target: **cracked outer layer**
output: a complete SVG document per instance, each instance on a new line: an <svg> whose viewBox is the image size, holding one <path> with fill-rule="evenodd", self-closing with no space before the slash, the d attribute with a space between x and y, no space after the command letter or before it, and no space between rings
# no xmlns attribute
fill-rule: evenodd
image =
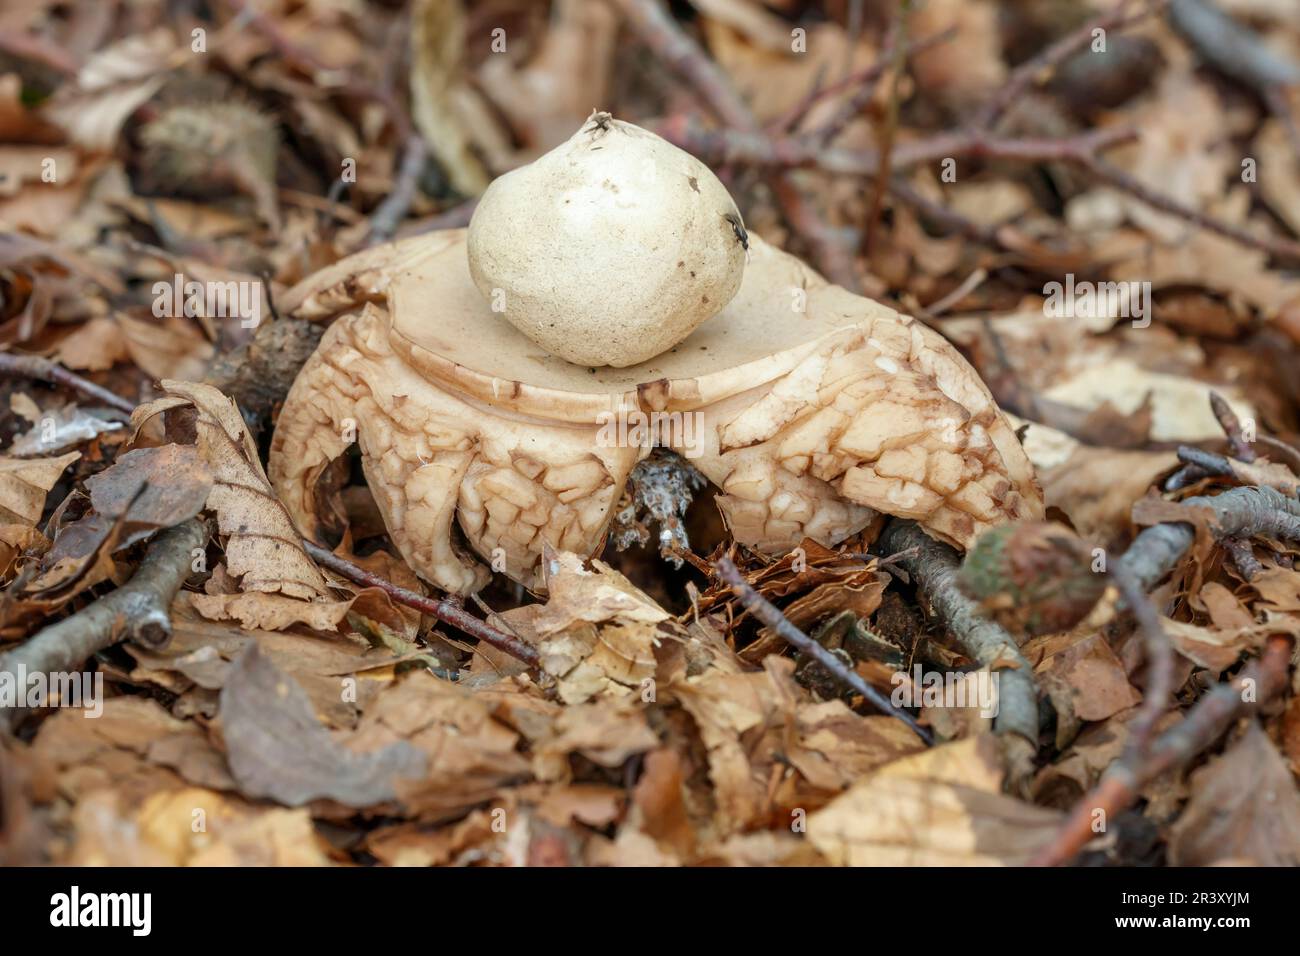
<svg viewBox="0 0 1300 956"><path fill-rule="evenodd" d="M305 535L317 530L316 482L356 436L366 477L396 546L421 577L450 592L468 593L486 584L489 565L536 589L543 543L587 555L599 548L628 473L651 445L636 441L638 425L656 442L679 450L722 492L716 499L736 540L768 552L786 551L807 536L832 546L867 525L878 511L915 519L935 538L963 547L992 523L1042 516L1042 497L1018 440L974 372L944 339L908 317L830 285L800 262L753 237L743 288L726 308L669 353L630 369L585 369L545 354L487 307L470 281L461 230L371 249L318 273L290 292L285 308L298 318L338 317L298 377L285 403L272 444L270 474L278 494Z"/></svg>

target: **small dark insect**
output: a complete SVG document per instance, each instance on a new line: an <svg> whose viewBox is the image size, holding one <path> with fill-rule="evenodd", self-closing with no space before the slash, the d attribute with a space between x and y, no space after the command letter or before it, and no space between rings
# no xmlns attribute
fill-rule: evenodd
<svg viewBox="0 0 1300 956"><path fill-rule="evenodd" d="M612 114L605 112L595 112L590 118L592 125L585 130L585 132L608 131L611 127L610 125L613 119Z"/></svg>
<svg viewBox="0 0 1300 956"><path fill-rule="evenodd" d="M729 213L723 216L731 225L734 233L737 239L745 250L748 251L748 235L738 215Z"/></svg>

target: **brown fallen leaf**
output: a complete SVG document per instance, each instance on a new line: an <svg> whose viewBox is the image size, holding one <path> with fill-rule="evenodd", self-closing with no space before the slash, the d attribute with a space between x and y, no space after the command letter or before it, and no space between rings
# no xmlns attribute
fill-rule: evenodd
<svg viewBox="0 0 1300 956"><path fill-rule="evenodd" d="M123 678L145 688L159 688L181 696L185 708L192 707L209 716L217 714L217 694L224 685L234 662L251 642L305 691L317 718L329 728L352 730L360 714L391 681L395 660L388 650L366 647L354 639L250 629L201 619L190 607L187 595L181 594L172 607L173 638L165 648L149 648L131 643L125 648L138 665ZM354 696L340 694L340 677L358 676Z"/></svg>
<svg viewBox="0 0 1300 956"><path fill-rule="evenodd" d="M57 482L67 466L81 457L81 453L74 451L55 458L27 459L0 457L0 522L15 523L32 526L40 519L44 506L46 494Z"/></svg>
<svg viewBox="0 0 1300 956"><path fill-rule="evenodd" d="M676 752L665 748L661 748L648 753L644 758L642 775L633 793L633 802L638 817L631 822L681 859L688 859L693 852L696 840L684 799L683 761Z"/></svg>
<svg viewBox="0 0 1300 956"><path fill-rule="evenodd" d="M854 785L851 789L808 818L808 839L832 864L844 866L925 866L1024 865L1037 849L1053 837L1063 817L1059 813L1026 803L1000 793L1001 771L993 765L991 738L983 737L942 746L895 762Z"/></svg>
<svg viewBox="0 0 1300 956"><path fill-rule="evenodd" d="M1024 865L1060 826L1061 815L1000 794L992 794L956 785L881 776L862 783L809 819L809 839L833 864L845 866L951 866Z"/></svg>
<svg viewBox="0 0 1300 956"><path fill-rule="evenodd" d="M193 787L155 792L141 803L126 803L121 794L108 790L97 792L77 804L73 812L73 844L65 865L90 866L315 866L330 865L308 811L254 805L233 796Z"/></svg>
<svg viewBox="0 0 1300 956"><path fill-rule="evenodd" d="M135 319L120 313L114 319L121 330L124 346L131 360L150 377L155 379L172 378L183 380L200 380L207 369L215 350L193 323L183 318L172 316L150 321Z"/></svg>
<svg viewBox="0 0 1300 956"><path fill-rule="evenodd" d="M472 692L454 683L435 678L426 671L414 671L387 686L367 708L356 731L344 739L350 748L372 750L405 740L427 758L427 770L423 776L396 778L397 795L408 817L439 820L457 817L495 798L504 787L531 779L529 756L519 751L520 735L500 716L490 694ZM549 723L538 731L549 733Z"/></svg>
<svg viewBox="0 0 1300 956"><path fill-rule="evenodd" d="M263 630L282 630L301 623L317 631L334 631L346 617L353 603L352 599L333 601L306 601L280 594L251 591L237 594L189 594L188 598L192 607L205 618L215 621L237 621L247 628Z"/></svg>
<svg viewBox="0 0 1300 956"><path fill-rule="evenodd" d="M138 802L156 791L181 787L187 780L214 790L234 787L223 760L205 732L196 723L175 718L153 699L136 696L113 697L103 702L103 713L96 719L86 719L83 710L60 708L41 724L31 749L54 769L59 793L74 801L97 790L112 789L129 804Z"/></svg>
<svg viewBox="0 0 1300 956"><path fill-rule="evenodd" d="M548 552L546 563L548 601L542 605L531 605L499 615L506 626L539 649L543 669L557 679L559 696L565 703L579 704L604 695L620 696L645 690L656 669L654 650L659 641L658 626L672 620L669 614L622 575L600 561L593 561L593 571L586 570L580 557L567 552Z"/></svg>
<svg viewBox="0 0 1300 956"><path fill-rule="evenodd" d="M63 129L72 142L90 152L112 152L122 125L130 115L161 87L170 57L182 49L171 29L160 27L152 31L129 36L98 51L80 68L75 83L66 84L42 106L43 117Z"/></svg>
<svg viewBox="0 0 1300 956"><path fill-rule="evenodd" d="M113 465L85 481L94 510L78 519L58 527L53 544L42 559L41 572L24 590L51 608L57 607L94 585L113 576L118 570L111 556L165 528L171 527L199 514L212 488L212 477L193 446L168 445L158 448L137 450L119 456Z"/></svg>
<svg viewBox="0 0 1300 956"><path fill-rule="evenodd" d="M1218 758L1191 774L1191 799L1170 832L1170 860L1176 866L1207 866L1223 860L1242 859L1259 866L1300 866L1300 796L1290 770L1269 739L1254 721L1249 722L1244 733Z"/></svg>
<svg viewBox="0 0 1300 956"><path fill-rule="evenodd" d="M413 123L429 144L457 190L466 195L476 195L483 191L490 179L470 147L466 131L455 110L455 101L464 88L463 63L465 48L466 12L461 0L419 0L412 11L412 25L410 30L412 114Z"/></svg>
<svg viewBox="0 0 1300 956"><path fill-rule="evenodd" d="M15 561L23 554L29 551L34 554L40 554L48 549L50 543L36 528L25 524L10 524L0 523L0 581L6 581L15 573Z"/></svg>
<svg viewBox="0 0 1300 956"><path fill-rule="evenodd" d="M368 835L365 845L368 851L386 866L435 866L451 863L465 853L481 858L488 855L490 845L502 835L493 830L493 816L485 810L476 810L454 825L431 830L422 825L407 823L381 828Z"/></svg>
<svg viewBox="0 0 1300 956"><path fill-rule="evenodd" d="M1290 568L1273 566L1267 568L1250 580L1251 587L1258 593L1261 605L1275 612L1300 612L1300 571Z"/></svg>
<svg viewBox="0 0 1300 956"><path fill-rule="evenodd" d="M546 773L542 766L561 767L567 776L567 759L562 762L553 758L565 758L575 752L604 767L619 767L633 755L650 750L657 745L658 739L647 722L645 708L630 698L607 699L569 706L561 710L554 721L553 736L534 747L538 758L539 777Z"/></svg>
<svg viewBox="0 0 1300 956"><path fill-rule="evenodd" d="M590 113L592 103L606 101L618 27L618 17L607 5L586 3L581 0L559 0L553 6L547 31L538 41L538 48L526 64L510 63L499 57L488 57L478 69L476 80L496 109L507 118L511 129L526 147L513 161L527 161L563 142Z"/></svg>
<svg viewBox="0 0 1300 956"><path fill-rule="evenodd" d="M1263 610L1265 620L1234 627L1205 627L1186 622L1164 619L1163 626L1175 649L1183 656L1217 676L1237 662L1244 653L1262 645L1270 635L1285 633L1300 637L1300 622L1293 617Z"/></svg>
<svg viewBox="0 0 1300 956"><path fill-rule="evenodd" d="M1046 503L1062 509L1082 538L1110 550L1121 550L1133 536L1130 514L1134 501L1141 498L1159 475L1178 466L1176 456L1171 452L1120 451L1111 449L1077 446L1072 453L1058 464L1040 472Z"/></svg>
<svg viewBox="0 0 1300 956"><path fill-rule="evenodd" d="M128 360L130 356L121 328L112 318L97 315L60 342L51 358L68 368L76 370L101 371L111 368L115 363Z"/></svg>
<svg viewBox="0 0 1300 956"><path fill-rule="evenodd" d="M1129 682L1124 666L1102 634L1097 632L1078 639L1071 637L1068 645L1047 657L1038 665L1035 672L1040 684L1051 699L1058 715L1057 746L1064 746L1076 735L1082 723L1103 720L1138 703L1142 697Z"/></svg>
<svg viewBox="0 0 1300 956"><path fill-rule="evenodd" d="M770 655L759 672L732 672L715 667L698 676L671 684L670 692L692 718L708 754L709 772L719 810L716 823L722 833L779 820L787 826L795 809L810 813L862 776L924 746L905 726L888 716L855 714L841 700L817 701L793 680L794 661Z"/></svg>
<svg viewBox="0 0 1300 956"><path fill-rule="evenodd" d="M112 466L85 481L96 513L105 518L124 517L123 534L116 546L120 549L144 538L158 530L176 525L200 513L213 487L212 474L194 446L171 444L159 447L136 449L119 455Z"/></svg>
<svg viewBox="0 0 1300 956"><path fill-rule="evenodd" d="M330 799L349 807L364 807L392 800L396 795L395 777L421 778L427 765L425 755L403 740L362 754L348 749L331 738L328 731L317 722L307 696L294 680L278 669L252 643L235 662L220 694L221 727L231 771L242 793L253 798L266 797L289 806L299 806L317 799Z"/></svg>

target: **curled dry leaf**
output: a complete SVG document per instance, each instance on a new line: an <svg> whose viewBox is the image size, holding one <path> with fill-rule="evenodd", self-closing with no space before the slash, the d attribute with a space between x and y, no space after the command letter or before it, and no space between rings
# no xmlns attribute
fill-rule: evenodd
<svg viewBox="0 0 1300 956"><path fill-rule="evenodd" d="M185 407L194 409L197 449L213 473L214 483L206 505L217 514L219 533L224 537L227 568L239 581L242 589L307 600L328 597L327 581L303 549L294 524L272 489L260 462L257 447L235 403L212 386L164 379L162 386L168 396L139 407L131 418L136 434L153 416Z"/></svg>
<svg viewBox="0 0 1300 956"><path fill-rule="evenodd" d="M523 65L511 63L507 57L489 56L478 69L477 81L495 108L507 117L511 132L527 146L525 160L564 141L595 105L606 103L618 22L611 5L580 0L558 0L552 5L549 24L536 53Z"/></svg>
<svg viewBox="0 0 1300 956"><path fill-rule="evenodd" d="M1163 442L1177 441L1192 442L1221 438L1222 430L1206 399L1207 385L1202 381L1148 369L1127 358L1116 357L1104 363L1084 367L1075 374L1044 390L1043 397L1075 408L1093 410L1108 402L1123 414L1132 414L1149 401L1152 406L1151 439ZM1253 420L1257 418L1256 410L1242 398L1238 389L1228 385L1215 386L1222 391L1239 418Z"/></svg>
<svg viewBox="0 0 1300 956"><path fill-rule="evenodd" d="M307 601L286 595L256 591L233 594L189 594L189 600L192 607L204 617L214 621L237 621L245 627L254 629L281 630L301 624L319 631L334 631L346 617L352 605L352 600L327 600Z"/></svg>
<svg viewBox="0 0 1300 956"><path fill-rule="evenodd" d="M558 692L564 703L579 704L600 696L622 696L645 690L645 682L654 676L658 626L672 617L622 575L598 560L592 562L594 570L586 570L580 557L569 552L548 552L545 563L548 599L544 605L529 605L499 615L504 625L540 651L543 670L556 679ZM488 673L495 672L494 661L483 660Z"/></svg>
<svg viewBox="0 0 1300 956"><path fill-rule="evenodd" d="M35 753L52 769L60 793L74 801L99 790L112 789L129 805L138 805L149 793L181 787L185 781L211 789L230 790L234 785L220 753L199 724L173 717L155 700L140 696L123 696L104 700L102 713L96 719L86 719L86 712L73 708L60 708L42 723L32 746Z"/></svg>
<svg viewBox="0 0 1300 956"><path fill-rule="evenodd" d="M1085 540L1114 552L1120 551L1132 537L1130 514L1134 501L1143 497L1159 476L1177 467L1177 459L1173 452L1125 451L1076 445L1070 453L1046 467L1040 466L1040 474L1047 502L1069 515L1074 527ZM1043 430L1037 426L1030 426L1030 436Z"/></svg>
<svg viewBox="0 0 1300 956"><path fill-rule="evenodd" d="M172 444L157 448L139 449L119 456L112 466L85 481L94 510L74 521L59 525L51 547L42 558L41 573L25 589L51 610L111 576L118 570L110 556L162 530L175 526L199 514L213 486L212 477L195 448Z"/></svg>
<svg viewBox="0 0 1300 956"><path fill-rule="evenodd" d="M25 524L14 524L0 523L0 581L7 582L15 572L15 562L24 552L40 553L48 549L49 541L35 527Z"/></svg>
<svg viewBox="0 0 1300 956"><path fill-rule="evenodd" d="M659 740L647 721L645 708L629 697L567 706L558 713L553 724L553 735L537 746L538 763L557 767L563 766L567 777L568 755L576 753L603 767L616 768L621 766L632 756L653 749Z"/></svg>
<svg viewBox="0 0 1300 956"><path fill-rule="evenodd" d="M182 594L172 606L173 640L164 648L148 648L134 643L125 647L137 664L127 677L138 686L161 689L181 697L175 709L179 712L198 712L214 717L217 711L217 694L224 685L234 662L251 643L304 690L318 719L331 729L353 729L359 713L386 686L395 661L391 651L364 647L354 640L260 630L203 620L188 605L188 598ZM340 679L353 675L367 678L357 680L355 696L340 693Z"/></svg>
<svg viewBox="0 0 1300 956"><path fill-rule="evenodd" d="M931 36L955 27L956 33L951 43L917 54L914 69L917 82L922 91L937 98L954 110L968 109L1000 84L1006 76L1007 69L1002 60L998 21L998 10L994 4L976 0L935 0L912 7L907 16L909 34L919 37Z"/></svg>
<svg viewBox="0 0 1300 956"><path fill-rule="evenodd" d="M1036 675L1045 691L1050 697L1058 715L1057 744L1062 747L1076 734L1082 722L1103 720L1142 701L1141 694L1130 684L1123 665L1101 633L1093 633L1078 639L1072 636L1065 638L1066 646L1047 657L1036 669Z"/></svg>
<svg viewBox="0 0 1300 956"><path fill-rule="evenodd" d="M175 378L182 380L201 379L214 353L214 348L188 319L172 316L152 321L136 319L119 313L114 319L121 330L124 348L132 361L153 379Z"/></svg>
<svg viewBox="0 0 1300 956"><path fill-rule="evenodd" d="M76 370L101 371L111 368L115 363L129 360L130 354L121 327L114 319L106 316L96 316L61 341L51 358L68 368Z"/></svg>

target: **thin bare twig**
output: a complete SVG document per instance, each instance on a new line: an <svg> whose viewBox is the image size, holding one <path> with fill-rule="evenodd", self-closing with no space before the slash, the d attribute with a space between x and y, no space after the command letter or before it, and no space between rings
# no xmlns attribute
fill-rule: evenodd
<svg viewBox="0 0 1300 956"><path fill-rule="evenodd" d="M998 249L1008 249L999 229L978 223L926 197L902 177L896 176L890 180L889 189L894 197L949 232L962 235L976 242Z"/></svg>
<svg viewBox="0 0 1300 956"><path fill-rule="evenodd" d="M1143 19L1162 8L1169 0L1157 0L1131 16L1128 12L1129 1L1125 0L1114 9L1082 25L1015 68L1006 81L987 101L974 120L974 127L991 130L1007 111L1034 83L1043 73L1056 67L1091 43L1096 30L1110 31L1122 29Z"/></svg>
<svg viewBox="0 0 1300 956"><path fill-rule="evenodd" d="M931 734L910 714L893 706L891 702L819 643L807 635L787 619L784 614L761 595L746 581L734 564L728 558L722 557L716 563L717 572L755 617L779 635L786 642L817 662L838 681L868 701L881 712L899 719L911 729L928 745L934 743Z"/></svg>
<svg viewBox="0 0 1300 956"><path fill-rule="evenodd" d="M851 121L866 109L875 93L877 82L891 63L891 59L883 55L875 64L841 81L813 94L806 105L801 104L793 114L795 118L792 123L786 117L769 127L773 132L783 133L793 129L815 102L823 96L838 93L843 89L856 87L855 93L843 101L834 115L818 128L812 131L812 135L825 146L839 136ZM905 59L947 42L957 35L956 27L951 27L910 45L904 44L903 55Z"/></svg>
<svg viewBox="0 0 1300 956"><path fill-rule="evenodd" d="M1173 688L1174 660L1173 649L1164 631L1160 615L1146 594L1131 577L1123 573L1122 567L1109 575L1135 619L1142 637L1147 666L1147 680L1140 709L1130 723L1130 734L1127 745L1135 762L1144 758L1155 726L1167 707Z"/></svg>
<svg viewBox="0 0 1300 956"><path fill-rule="evenodd" d="M773 176L770 184L790 226L808 245L811 257L818 269L831 281L847 289L858 289L858 280L849 244L836 236L836 232L816 211L811 202L802 192L789 174Z"/></svg>
<svg viewBox="0 0 1300 956"><path fill-rule="evenodd" d="M1238 537L1227 537L1220 542L1226 550L1234 565L1248 583L1264 570L1264 565L1255 557L1252 545L1248 540Z"/></svg>
<svg viewBox="0 0 1300 956"><path fill-rule="evenodd" d="M39 356L6 353L0 353L0 376L32 378L73 389L88 397L127 414L132 413L136 407L134 403L76 374L54 362Z"/></svg>
<svg viewBox="0 0 1300 956"><path fill-rule="evenodd" d="M1146 205L1243 245L1289 261L1300 261L1300 243L1286 238L1256 233L1218 219L1152 189L1131 174L1100 158L1100 153L1136 138L1136 131L1122 127L1105 127L1062 138L1004 138L977 129L957 130L897 144L891 155L891 166L896 171L954 158L992 159L1031 164L1062 162L1075 166L1094 179L1126 193ZM826 172L867 177L878 176L882 158L877 150L818 149L814 143L793 139L750 134L737 130L706 131L682 118L673 118L660 125L659 133L682 148L711 161L779 167L815 167Z"/></svg>
<svg viewBox="0 0 1300 956"><path fill-rule="evenodd" d="M1212 4L1201 0L1172 0L1169 12L1170 22L1199 55L1217 70L1265 96L1277 88L1300 85L1300 66L1280 55L1260 36Z"/></svg>
<svg viewBox="0 0 1300 956"><path fill-rule="evenodd" d="M417 195L419 178L424 168L427 152L426 144L420 135L413 133L407 138L400 165L391 190L370 216L370 229L366 245L373 245L390 240L408 212Z"/></svg>
<svg viewBox="0 0 1300 956"><path fill-rule="evenodd" d="M1260 659L1247 666L1235 680L1220 684L1204 695L1178 724L1157 738L1139 764L1123 758L1112 765L1103 775L1096 788L1079 801L1051 842L1037 853L1029 864L1035 866L1055 866L1071 860L1095 835L1092 824L1099 818L1108 820L1135 802L1143 787L1163 774L1187 762L1213 744L1239 716L1251 713L1285 686L1292 649L1291 638L1276 636L1269 640Z"/></svg>
<svg viewBox="0 0 1300 956"><path fill-rule="evenodd" d="M1265 535L1292 542L1300 541L1300 501L1268 487L1241 487L1213 496L1199 496L1187 499L1181 503L1191 508L1209 508L1214 514L1214 530L1217 538ZM1120 559L1121 568L1117 573L1128 575L1143 592L1149 592L1175 568L1194 541L1195 531L1191 523L1165 522L1144 529Z"/></svg>
<svg viewBox="0 0 1300 956"><path fill-rule="evenodd" d="M1223 430L1230 446L1232 457L1245 463L1252 463L1256 458L1256 452L1251 443L1245 439L1242 424L1236 414L1226 400L1218 392L1210 391L1209 398L1211 409Z"/></svg>
<svg viewBox="0 0 1300 956"><path fill-rule="evenodd" d="M1015 735L1023 740L1022 756L1031 755L1037 748L1039 725L1038 693L1033 676L1033 668L1021 653L1015 640L1006 630L983 614L976 603L966 596L955 582L961 560L953 549L929 537L914 522L895 520L887 526L880 540L881 549L899 555L898 560L928 597L938 619L952 634L967 655L981 665L998 671L998 712L994 722L995 733ZM1016 772L1027 769L1021 764Z"/></svg>
<svg viewBox="0 0 1300 956"><path fill-rule="evenodd" d="M889 50L889 91L884 119L877 137L879 153L879 165L866 218L865 234L862 248L869 259L874 248L885 198L891 178L892 155L898 129L900 85L904 64L903 47L907 38L907 21L910 11L910 0L901 0L890 32L891 38L887 46ZM828 141L824 138L821 143L824 147Z"/></svg>
<svg viewBox="0 0 1300 956"><path fill-rule="evenodd" d="M1253 233L1244 228L1227 223L1184 204L1174 198L1152 190L1131 174L1094 156L1067 160L1077 164L1087 173L1100 181L1129 194L1144 204L1209 231L1217 233L1242 245L1291 261L1300 262L1300 243L1284 238Z"/></svg>
<svg viewBox="0 0 1300 956"><path fill-rule="evenodd" d="M122 640L139 640L153 647L164 646L171 636L170 606L190 570L194 551L202 547L207 537L207 529L199 519L191 519L161 533L151 545L136 574L125 584L73 615L45 628L0 659L0 672L14 674L20 667L30 674L73 670L100 651ZM0 731L10 729L19 712L15 709L0 709Z"/></svg>
<svg viewBox="0 0 1300 956"><path fill-rule="evenodd" d="M805 168L812 167L827 172L866 177L875 176L882 164L878 150L822 149L802 139L749 133L738 129L708 130L679 115L657 125L659 134L692 153L718 163L744 163L761 166ZM1067 162L1084 165L1098 153L1134 140L1137 131L1123 127L1106 127L1066 137L1054 138L1006 138L975 130L956 130L898 143L893 152L892 169L898 171L951 158L995 159L1027 163Z"/></svg>
<svg viewBox="0 0 1300 956"><path fill-rule="evenodd" d="M477 197L460 203L455 206L434 215L408 221L400 225L396 233L399 238L441 230L463 228L468 225L478 202Z"/></svg>
<svg viewBox="0 0 1300 956"><path fill-rule="evenodd" d="M304 548L316 562L347 579L362 586L379 588L395 601L428 614L514 657L534 669L540 668L540 657L537 651L518 638L505 633L466 612L460 602L445 598L439 599L429 598L395 584L346 560L309 540L303 539Z"/></svg>
<svg viewBox="0 0 1300 956"><path fill-rule="evenodd" d="M864 111L873 97L877 82L890 63L884 56L874 63L835 82L823 86L817 83L792 107L781 116L765 125L768 132L775 135L785 134L795 129L819 102L852 89L852 95L844 100L833 116L811 133L827 144L838 136L852 119ZM909 45L905 52L909 57L947 42L958 34L954 26Z"/></svg>
<svg viewBox="0 0 1300 956"><path fill-rule="evenodd" d="M1210 476L1222 477L1234 479L1237 477L1230 461L1222 455L1191 446L1180 446L1177 450L1177 458L1188 466L1195 468L1200 473L1197 477Z"/></svg>
<svg viewBox="0 0 1300 956"><path fill-rule="evenodd" d="M955 288L945 295L928 306L920 310L920 315L927 318L936 318L953 307L982 284L988 278L988 271L981 267L973 272Z"/></svg>
<svg viewBox="0 0 1300 956"><path fill-rule="evenodd" d="M645 44L672 69L688 81L715 115L728 126L751 131L757 130L758 126L749 108L733 89L722 70L706 56L695 41L682 30L665 7L657 0L609 0L623 15Z"/></svg>
<svg viewBox="0 0 1300 956"><path fill-rule="evenodd" d="M659 0L609 0L623 15L650 49L691 84L713 114L727 126L763 142L767 136L749 108L731 86L725 74L681 28ZM770 176L774 193L790 226L807 241L815 265L832 281L851 290L859 289L859 284L851 256L816 212L808 199L787 174L777 171Z"/></svg>

